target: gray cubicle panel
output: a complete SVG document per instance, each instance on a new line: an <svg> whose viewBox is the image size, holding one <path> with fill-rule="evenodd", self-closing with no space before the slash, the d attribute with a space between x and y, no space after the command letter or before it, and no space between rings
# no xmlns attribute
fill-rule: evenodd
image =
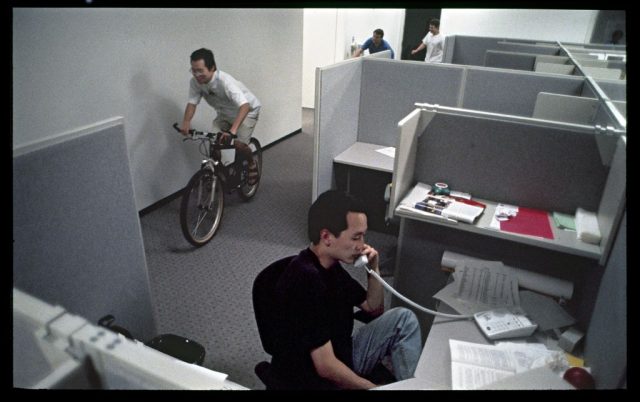
<svg viewBox="0 0 640 402"><path fill-rule="evenodd" d="M607 98L616 101L626 101L627 97L626 96L627 94L626 81L617 80L595 79L597 86L603 91ZM590 87L585 85L582 96L596 97Z"/></svg>
<svg viewBox="0 0 640 402"><path fill-rule="evenodd" d="M432 295L446 284L446 276L439 273L440 261L444 249L491 260L499 260L509 265L572 281L577 289L568 306L583 328L588 326L601 273L624 206L625 182L625 145L620 142L610 168L603 165L597 142L598 133L594 127L464 110L439 107L413 112L400 122L390 209L394 210L398 203L416 182L431 183L444 181L453 189L469 193L475 198L539 209L574 214L578 207L597 213L602 239L599 256L583 257L580 253L566 252L559 248L497 238L481 230L462 230L455 225L430 225L418 220L402 219L394 283L400 292L411 299L427 306L433 302ZM423 331L428 331L431 317L420 318ZM403 305L394 299L394 305Z"/></svg>
<svg viewBox="0 0 640 402"><path fill-rule="evenodd" d="M360 105L358 120L358 141L386 146L396 146L397 123L415 108L415 101L436 103L445 106L457 106L464 75L464 67L460 66L429 63L413 61L397 61L371 59L363 60Z"/></svg>
<svg viewBox="0 0 640 402"><path fill-rule="evenodd" d="M390 50L387 50L383 51L374 53L370 53L363 56L363 57L368 58L376 58L387 59L391 59L391 52Z"/></svg>
<svg viewBox="0 0 640 402"><path fill-rule="evenodd" d="M316 87L314 131L314 160L312 194L312 200L325 191L333 188L333 159L350 146L357 140L361 93L362 66L363 58L349 60L326 67L316 69ZM383 62L394 63L390 60L377 60Z"/></svg>
<svg viewBox="0 0 640 402"><path fill-rule="evenodd" d="M584 356L586 364L590 367L595 380L597 389L605 389L626 388L627 364L627 330L628 326L627 315L627 237L626 211L619 228L611 254L604 271L592 316L590 325L586 334L584 345Z"/></svg>
<svg viewBox="0 0 640 402"><path fill-rule="evenodd" d="M581 67L582 73L587 76L593 77L595 79L611 79L615 80L619 79L623 79L622 74L622 70L613 68L586 67ZM576 69L576 76L578 73L578 69Z"/></svg>
<svg viewBox="0 0 640 402"><path fill-rule="evenodd" d="M484 66L488 67L512 69L518 70L533 71L536 61L537 54L492 50L488 50L485 55Z"/></svg>
<svg viewBox="0 0 640 402"><path fill-rule="evenodd" d="M51 304L64 306L70 312L82 316L96 324L101 317L112 313L116 318L116 324L129 329L137 339L146 340L156 335L155 324L139 217L135 205L134 192L122 118L115 118L66 134L29 144L14 150L13 161L13 282L14 286Z"/></svg>
<svg viewBox="0 0 640 402"><path fill-rule="evenodd" d="M453 63L454 55L454 51L456 44L456 35L449 36L445 36L444 46L443 51L443 56L442 63Z"/></svg>
<svg viewBox="0 0 640 402"><path fill-rule="evenodd" d="M539 92L534 109L533 118L585 125L594 125L595 117L599 109L600 103L598 99L558 94L553 93Z"/></svg>
<svg viewBox="0 0 640 402"><path fill-rule="evenodd" d="M438 112L420 136L417 146L418 155L413 180L417 182L431 183L445 181L454 189L470 193L475 197L550 211L555 211L573 214L578 207L594 212L598 210L608 172L602 163L596 140L596 133L593 127L548 122L548 124L532 119L476 113L464 115L457 112Z"/></svg>
<svg viewBox="0 0 640 402"><path fill-rule="evenodd" d="M461 105L462 108L504 114L529 117L533 115L535 105L537 97L540 92L548 92L568 95L579 96L583 92L584 78L520 71L514 71L475 67L469 67L466 76L464 95Z"/></svg>
<svg viewBox="0 0 640 402"><path fill-rule="evenodd" d="M452 50L447 50L451 55L450 63L464 65L471 65L480 66L484 65L485 54L487 50L497 50L497 43L503 40L502 38L478 37L459 35L446 36L445 42L445 46L452 37Z"/></svg>
<svg viewBox="0 0 640 402"><path fill-rule="evenodd" d="M575 69L574 65L563 64L551 63L546 63L536 62L534 67L534 71L542 73L550 73L568 75L573 75Z"/></svg>
<svg viewBox="0 0 640 402"><path fill-rule="evenodd" d="M564 56L542 55L537 55L536 58L536 64L540 63L563 64L571 64L570 59L568 56Z"/></svg>
<svg viewBox="0 0 640 402"><path fill-rule="evenodd" d="M497 43L495 49L496 50L511 52L515 52L535 54L546 55L559 55L560 49L557 45L531 44L523 43L519 43L502 41Z"/></svg>

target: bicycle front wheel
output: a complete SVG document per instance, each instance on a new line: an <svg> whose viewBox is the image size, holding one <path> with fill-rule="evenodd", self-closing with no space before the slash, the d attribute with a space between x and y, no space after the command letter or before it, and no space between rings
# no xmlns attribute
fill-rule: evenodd
<svg viewBox="0 0 640 402"><path fill-rule="evenodd" d="M258 169L258 180L255 184L251 185L248 184L245 179L240 188L240 194L241 198L247 201L251 199L256 193L258 189L262 175L262 149L260 144L258 140L254 138L251 138L249 144L252 154L253 159L257 165Z"/></svg>
<svg viewBox="0 0 640 402"><path fill-rule="evenodd" d="M202 246L212 239L220 225L222 217L224 204L224 194L221 180L211 170L203 169L194 174L185 188L182 198L180 212L181 229L186 240L196 247Z"/></svg>

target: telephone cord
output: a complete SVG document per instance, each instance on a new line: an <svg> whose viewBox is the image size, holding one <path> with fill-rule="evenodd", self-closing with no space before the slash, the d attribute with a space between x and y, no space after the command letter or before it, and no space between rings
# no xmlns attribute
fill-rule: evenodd
<svg viewBox="0 0 640 402"><path fill-rule="evenodd" d="M451 314L443 313L431 310L416 303L407 298L401 294L385 281L374 271L369 268L368 265L364 265L364 267L368 273L373 275L385 288L410 305L414 307L431 315L457 319L468 319L473 317L473 315L465 315Z"/></svg>

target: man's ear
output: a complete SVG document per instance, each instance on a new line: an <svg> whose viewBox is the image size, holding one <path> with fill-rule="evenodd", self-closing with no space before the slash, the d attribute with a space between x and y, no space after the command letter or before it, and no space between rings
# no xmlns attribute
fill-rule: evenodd
<svg viewBox="0 0 640 402"><path fill-rule="evenodd" d="M320 234L320 240L324 246L329 247L330 247L335 237L328 229L321 229Z"/></svg>

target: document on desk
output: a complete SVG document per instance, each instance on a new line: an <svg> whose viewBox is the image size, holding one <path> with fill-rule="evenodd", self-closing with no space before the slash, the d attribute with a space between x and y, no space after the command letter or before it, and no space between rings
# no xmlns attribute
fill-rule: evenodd
<svg viewBox="0 0 640 402"><path fill-rule="evenodd" d="M450 339L452 390L468 390L480 388L499 380L540 367L548 367L552 369L563 370L569 366L563 353L549 350L542 344L503 342L496 345L490 345L478 344Z"/></svg>
<svg viewBox="0 0 640 402"><path fill-rule="evenodd" d="M561 297L565 299L571 299L573 292L573 283L569 281L563 280L521 269L505 265L516 276L519 286L528 289L555 297ZM457 266L459 261L468 260L473 260L484 261L484 260L466 255L445 251L442 258L442 266L453 269Z"/></svg>
<svg viewBox="0 0 640 402"><path fill-rule="evenodd" d="M453 275L457 285L456 295L458 299L465 301L480 308L488 309L496 307L510 307L519 305L518 288L518 283L517 278L501 261L491 261L463 260L457 265Z"/></svg>

